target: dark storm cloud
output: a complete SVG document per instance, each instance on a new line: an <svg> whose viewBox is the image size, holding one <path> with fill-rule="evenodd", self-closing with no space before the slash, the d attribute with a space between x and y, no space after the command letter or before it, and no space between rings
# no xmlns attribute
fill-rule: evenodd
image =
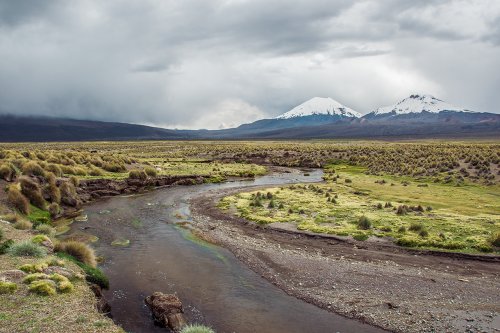
<svg viewBox="0 0 500 333"><path fill-rule="evenodd" d="M495 111L500 101L498 94L500 10L499 1L411 1L401 0L365 1L297 0L293 1L197 0L99 1L95 0L53 1L0 0L0 112L19 114L41 114L186 127L218 127L275 115L306 99L317 95L330 96L364 113L382 104L389 104L412 92L426 92L473 109Z"/></svg>

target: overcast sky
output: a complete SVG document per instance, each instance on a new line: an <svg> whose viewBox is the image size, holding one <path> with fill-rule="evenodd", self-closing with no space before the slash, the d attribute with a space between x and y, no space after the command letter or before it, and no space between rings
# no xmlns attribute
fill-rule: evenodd
<svg viewBox="0 0 500 333"><path fill-rule="evenodd" d="M500 0L445 1L383 0L364 1L338 0L125 0L0 0L0 113L63 116L82 119L108 120L184 128L214 128L232 126L262 118L273 117L314 96L331 97L364 114L380 106L389 105L413 93L429 93L452 104L479 111L500 112Z"/></svg>

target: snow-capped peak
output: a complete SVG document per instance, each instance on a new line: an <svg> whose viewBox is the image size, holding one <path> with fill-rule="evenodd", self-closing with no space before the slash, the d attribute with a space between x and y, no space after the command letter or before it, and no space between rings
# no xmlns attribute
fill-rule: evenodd
<svg viewBox="0 0 500 333"><path fill-rule="evenodd" d="M297 106L291 110L275 118L278 119L287 119L315 115L336 115L346 117L361 117L361 114L351 109L328 97L328 98L315 97Z"/></svg>
<svg viewBox="0 0 500 333"><path fill-rule="evenodd" d="M394 112L396 114L403 114L427 112L434 113L438 113L442 111L468 112L472 112L472 111L461 108L456 107L434 97L430 95L425 95L414 94L409 97L402 100L396 104L391 106L383 107L379 108L373 112L375 115L386 114Z"/></svg>

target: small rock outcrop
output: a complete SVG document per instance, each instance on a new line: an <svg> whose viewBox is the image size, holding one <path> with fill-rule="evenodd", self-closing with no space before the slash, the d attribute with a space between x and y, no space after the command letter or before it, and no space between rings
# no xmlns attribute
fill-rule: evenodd
<svg viewBox="0 0 500 333"><path fill-rule="evenodd" d="M166 327L170 328L173 332L179 332L187 324L183 312L182 304L180 300L176 295L170 294L166 294L159 292L155 292L150 296L146 297L145 302L151 311L155 321Z"/></svg>

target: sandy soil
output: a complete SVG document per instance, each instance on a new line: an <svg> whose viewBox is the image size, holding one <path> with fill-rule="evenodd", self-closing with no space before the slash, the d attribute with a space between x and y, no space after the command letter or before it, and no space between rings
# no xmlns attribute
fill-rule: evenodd
<svg viewBox="0 0 500 333"><path fill-rule="evenodd" d="M200 236L230 249L235 255L252 269L288 293L325 309L396 332L500 332L500 256L472 256L434 253L401 248L386 242L360 242L332 237L327 238L311 234L303 234L284 228L280 229L271 227L263 228L237 217L227 215L215 207L220 197L239 191L234 189L207 193L191 200L191 208L195 227L199 230Z"/></svg>

